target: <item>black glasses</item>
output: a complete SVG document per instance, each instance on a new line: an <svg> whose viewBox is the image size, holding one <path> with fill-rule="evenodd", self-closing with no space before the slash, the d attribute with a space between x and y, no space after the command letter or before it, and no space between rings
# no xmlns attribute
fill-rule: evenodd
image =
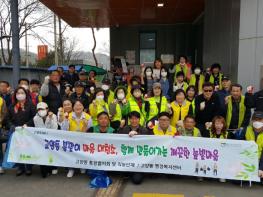
<svg viewBox="0 0 263 197"><path fill-rule="evenodd" d="M204 92L212 92L214 91L210 89L208 90L204 90Z"/></svg>

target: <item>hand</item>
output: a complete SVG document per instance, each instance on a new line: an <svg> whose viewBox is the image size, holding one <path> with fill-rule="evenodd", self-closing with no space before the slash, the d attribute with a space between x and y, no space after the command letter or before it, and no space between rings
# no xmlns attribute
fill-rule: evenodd
<svg viewBox="0 0 263 197"><path fill-rule="evenodd" d="M118 103L117 99L114 99L113 104L117 104Z"/></svg>
<svg viewBox="0 0 263 197"><path fill-rule="evenodd" d="M122 101L123 104L126 104L127 102L126 98L125 100L124 98Z"/></svg>
<svg viewBox="0 0 263 197"><path fill-rule="evenodd" d="M182 120L179 120L176 124L177 127L182 127L182 129L184 125Z"/></svg>
<svg viewBox="0 0 263 197"><path fill-rule="evenodd" d="M150 122L152 121L148 122L147 127L148 125L148 128L152 129L154 126L152 122Z"/></svg>
<svg viewBox="0 0 263 197"><path fill-rule="evenodd" d="M218 84L216 87L215 85L215 91L218 91L220 87L219 86Z"/></svg>
<svg viewBox="0 0 263 197"><path fill-rule="evenodd" d="M47 84L49 83L50 79L49 75L48 77L47 75L44 79L44 83Z"/></svg>
<svg viewBox="0 0 263 197"><path fill-rule="evenodd" d="M83 125L82 128L79 129L83 132L85 132L87 130L88 122L85 118L83 121Z"/></svg>
<svg viewBox="0 0 263 197"><path fill-rule="evenodd" d="M125 120L121 120L120 127L121 128L123 128L125 125Z"/></svg>
<svg viewBox="0 0 263 197"><path fill-rule="evenodd" d="M135 131L130 131L128 135L130 136L128 137L134 137L132 136L137 135L139 134Z"/></svg>
<svg viewBox="0 0 263 197"><path fill-rule="evenodd" d="M143 68L146 66L143 64L140 65L142 69Z"/></svg>
<svg viewBox="0 0 263 197"><path fill-rule="evenodd" d="M261 170L259 170L258 173L260 178L263 178L263 171Z"/></svg>
<svg viewBox="0 0 263 197"><path fill-rule="evenodd" d="M207 130L209 130L211 128L212 124L212 122L206 122L205 125Z"/></svg>
<svg viewBox="0 0 263 197"><path fill-rule="evenodd" d="M65 119L68 119L69 117L69 115L66 111L64 114Z"/></svg>
<svg viewBox="0 0 263 197"><path fill-rule="evenodd" d="M173 92L175 92L178 88L179 90L178 86L174 85L173 88Z"/></svg>
<svg viewBox="0 0 263 197"><path fill-rule="evenodd" d="M230 96L226 96L225 99L225 104L227 105L230 99Z"/></svg>
<svg viewBox="0 0 263 197"><path fill-rule="evenodd" d="M201 102L203 103L200 103L200 109L201 111L204 110L205 106L205 102Z"/></svg>
<svg viewBox="0 0 263 197"><path fill-rule="evenodd" d="M22 127L23 129L27 127L27 124L24 124Z"/></svg>
<svg viewBox="0 0 263 197"><path fill-rule="evenodd" d="M68 96L70 93L70 88L68 87L66 87L65 92Z"/></svg>
<svg viewBox="0 0 263 197"><path fill-rule="evenodd" d="M48 117L51 118L52 118L53 114L53 112L49 111L48 113Z"/></svg>
<svg viewBox="0 0 263 197"><path fill-rule="evenodd" d="M253 94L254 92L254 87L252 86L248 86L247 89L247 93Z"/></svg>

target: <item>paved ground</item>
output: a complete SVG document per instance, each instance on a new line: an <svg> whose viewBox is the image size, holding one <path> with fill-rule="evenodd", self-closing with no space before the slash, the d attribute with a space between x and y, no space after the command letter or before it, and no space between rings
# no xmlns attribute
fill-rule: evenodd
<svg viewBox="0 0 263 197"><path fill-rule="evenodd" d="M196 178L180 177L167 177L164 175L155 175L147 176L142 184L138 186L133 184L126 178L122 178L117 175L113 175L114 184L106 190L105 189L99 190L88 188L89 179L87 176L79 174L70 179L66 178L66 172L62 172L61 169L59 174L51 176L46 179L41 178L38 171L35 171L33 175L29 177L24 176L16 177L14 169L5 173L7 174L0 176L0 197L14 197L18 196L25 197L45 197L49 196L56 197L103 197L101 196L110 197L130 197L134 196L144 197L147 195L136 195L136 193L149 193L172 194L177 194L178 197L255 197L261 197L263 194L263 186L253 184L251 188L247 185L242 188L229 182L225 183L219 183L218 180L206 180L202 182L198 182ZM154 196L158 197L158 195Z"/></svg>

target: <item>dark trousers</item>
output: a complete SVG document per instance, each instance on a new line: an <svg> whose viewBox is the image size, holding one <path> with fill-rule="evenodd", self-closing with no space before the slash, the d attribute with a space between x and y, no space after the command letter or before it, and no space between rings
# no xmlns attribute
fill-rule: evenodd
<svg viewBox="0 0 263 197"><path fill-rule="evenodd" d="M30 164L17 164L18 168L18 170L25 172L28 171L32 171L32 165Z"/></svg>
<svg viewBox="0 0 263 197"><path fill-rule="evenodd" d="M144 174L142 173L134 172L130 174L131 181L135 184L137 184L137 185L142 183L142 182L144 178Z"/></svg>
<svg viewBox="0 0 263 197"><path fill-rule="evenodd" d="M204 137L209 138L210 137L210 133L209 130L206 129L205 124L203 124L197 123L196 127L200 130L201 136Z"/></svg>

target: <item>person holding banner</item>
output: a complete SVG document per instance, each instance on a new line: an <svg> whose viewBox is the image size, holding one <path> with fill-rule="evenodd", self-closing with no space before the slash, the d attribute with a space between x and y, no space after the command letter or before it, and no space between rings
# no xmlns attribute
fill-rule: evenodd
<svg viewBox="0 0 263 197"><path fill-rule="evenodd" d="M195 121L194 117L190 115L187 115L184 120L183 123L183 127L178 128L177 130L180 134L182 136L199 137L201 137L199 129L195 127L196 122Z"/></svg>
<svg viewBox="0 0 263 197"><path fill-rule="evenodd" d="M255 141L258 146L259 168L259 176L261 179L262 184L263 182L263 152L262 154L263 148L263 112L261 111L255 111L252 117L252 124L242 130L243 135L243 140L251 141Z"/></svg>
<svg viewBox="0 0 263 197"><path fill-rule="evenodd" d="M52 112L48 110L48 105L46 104L47 103L41 102L37 104L37 113L33 119L34 123L34 126L38 128L57 129L58 129L57 116ZM57 169L50 166L40 166L40 169L42 177L45 178L50 174L57 174Z"/></svg>
<svg viewBox="0 0 263 197"><path fill-rule="evenodd" d="M153 129L153 134L156 135L165 135L174 136L178 135L176 128L171 125L170 122L171 121L170 114L167 112L161 112L158 117L158 124L155 125Z"/></svg>
<svg viewBox="0 0 263 197"><path fill-rule="evenodd" d="M16 127L20 127L33 126L33 117L34 117L36 113L36 109L34 105L31 101L29 96L27 90L22 87L18 87L15 91L14 94L15 95L14 100L14 104L9 108L8 113L6 117L6 125L8 130L14 131ZM18 168L16 174L16 176L20 176L25 173L29 177L32 173L32 165L26 164L17 164Z"/></svg>
<svg viewBox="0 0 263 197"><path fill-rule="evenodd" d="M65 118L68 118L69 112L70 114L73 110L72 104L73 105L71 100L66 98L67 99L64 99L63 103L63 107L59 108L58 111L57 118L58 116L58 123L61 128L61 125Z"/></svg>
<svg viewBox="0 0 263 197"><path fill-rule="evenodd" d="M88 129L87 130L88 133L113 133L114 131L115 130L111 127L110 126L110 118L108 113L103 111L101 112L97 115L97 117L98 125L93 125L95 126L91 127Z"/></svg>

